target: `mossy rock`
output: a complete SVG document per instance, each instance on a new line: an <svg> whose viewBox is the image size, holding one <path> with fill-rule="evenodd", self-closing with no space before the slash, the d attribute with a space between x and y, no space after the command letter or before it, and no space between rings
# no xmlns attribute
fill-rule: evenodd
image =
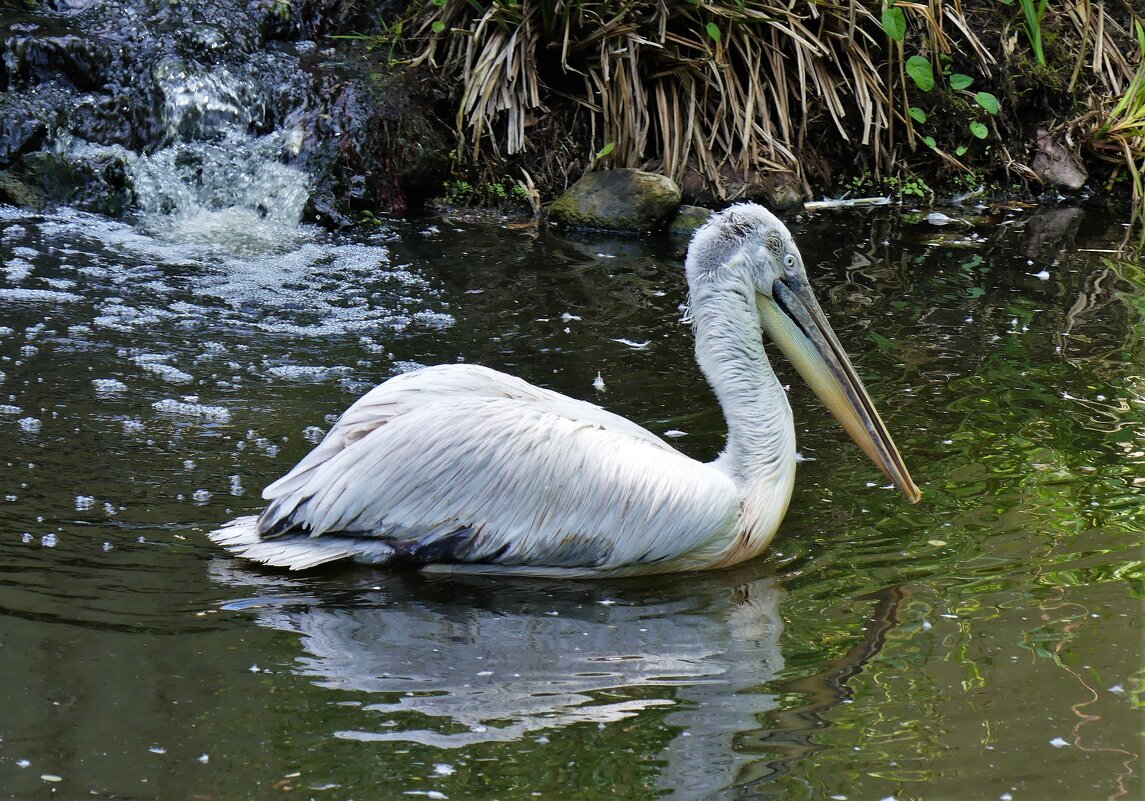
<svg viewBox="0 0 1145 801"><path fill-rule="evenodd" d="M691 205L681 205L670 223L669 231L673 236L690 237L712 217L714 213L712 210L699 206Z"/></svg>
<svg viewBox="0 0 1145 801"><path fill-rule="evenodd" d="M47 201L44 194L34 187L22 181L7 171L0 171L0 204L8 204L27 209L42 209Z"/></svg>
<svg viewBox="0 0 1145 801"><path fill-rule="evenodd" d="M663 175L632 169L615 169L590 173L579 180L549 207L550 218L566 226L606 230L640 232L661 228L669 217L678 210L681 200L681 190L672 180Z"/></svg>

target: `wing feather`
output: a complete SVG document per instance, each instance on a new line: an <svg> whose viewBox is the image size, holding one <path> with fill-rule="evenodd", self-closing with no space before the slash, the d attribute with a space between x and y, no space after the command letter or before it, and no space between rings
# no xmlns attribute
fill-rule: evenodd
<svg viewBox="0 0 1145 801"><path fill-rule="evenodd" d="M367 394L347 411L319 446L289 474L263 492L271 502L257 523L264 539L299 528L313 537L347 533L381 539L409 560L600 569L635 563L665 563L716 539L725 544L738 510L738 494L730 477L682 455L654 435L619 416L484 368L453 366L399 376Z"/></svg>

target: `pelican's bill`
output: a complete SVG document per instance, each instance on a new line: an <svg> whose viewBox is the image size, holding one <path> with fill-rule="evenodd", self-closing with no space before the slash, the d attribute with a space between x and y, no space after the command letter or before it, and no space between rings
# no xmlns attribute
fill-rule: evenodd
<svg viewBox="0 0 1145 801"><path fill-rule="evenodd" d="M758 307L763 328L854 441L913 504L921 498L921 492L911 478L902 458L863 384L835 335L805 279L797 277L775 281L771 297L758 294Z"/></svg>

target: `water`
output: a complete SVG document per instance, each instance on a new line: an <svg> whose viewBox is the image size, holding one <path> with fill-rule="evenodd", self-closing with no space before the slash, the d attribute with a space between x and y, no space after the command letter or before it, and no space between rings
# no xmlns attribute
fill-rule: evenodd
<svg viewBox="0 0 1145 801"><path fill-rule="evenodd" d="M473 360L608 406L707 460L721 447L722 419L691 357L679 242L565 238L528 229L431 218L340 236L298 224L286 192L264 215L245 200L158 205L127 222L65 210L40 215L0 208L0 643L5 679L0 695L0 796L8 798L446 798L1109 799L1140 795L1142 531L1145 270L1138 259L1115 255L1126 229L1096 214L1076 210L1000 211L942 228L896 213L824 215L792 224L825 310L852 354L925 496L917 507L904 503L787 368L803 457L789 516L770 554L728 572L607 582L446 579L352 568L298 576L255 570L224 556L205 539L210 527L259 507L258 492L305 453L340 411L375 382L416 365Z"/></svg>

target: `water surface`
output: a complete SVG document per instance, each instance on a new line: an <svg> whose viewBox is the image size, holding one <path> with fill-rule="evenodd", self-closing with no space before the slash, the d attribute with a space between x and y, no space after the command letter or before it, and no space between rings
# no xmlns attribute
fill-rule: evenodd
<svg viewBox="0 0 1145 801"><path fill-rule="evenodd" d="M913 507L894 492L784 364L803 457L792 507L770 554L733 570L692 576L589 582L447 579L355 568L292 576L249 568L211 547L204 532L234 516L259 509L259 490L291 467L356 397L382 379L422 364L475 361L604 405L668 437L689 455L709 460L722 446L723 419L691 356L679 241L564 238L530 228L430 218L343 236L251 214L200 209L189 219L118 221L65 210L39 215L0 208L0 624L0 792L5 798L260 799L454 798L1111 799L1140 795L1143 485L1145 481L1145 271L1117 222L1080 209L963 210L970 224L937 227L912 214L825 214L791 223L823 305L868 385L925 496Z"/></svg>

